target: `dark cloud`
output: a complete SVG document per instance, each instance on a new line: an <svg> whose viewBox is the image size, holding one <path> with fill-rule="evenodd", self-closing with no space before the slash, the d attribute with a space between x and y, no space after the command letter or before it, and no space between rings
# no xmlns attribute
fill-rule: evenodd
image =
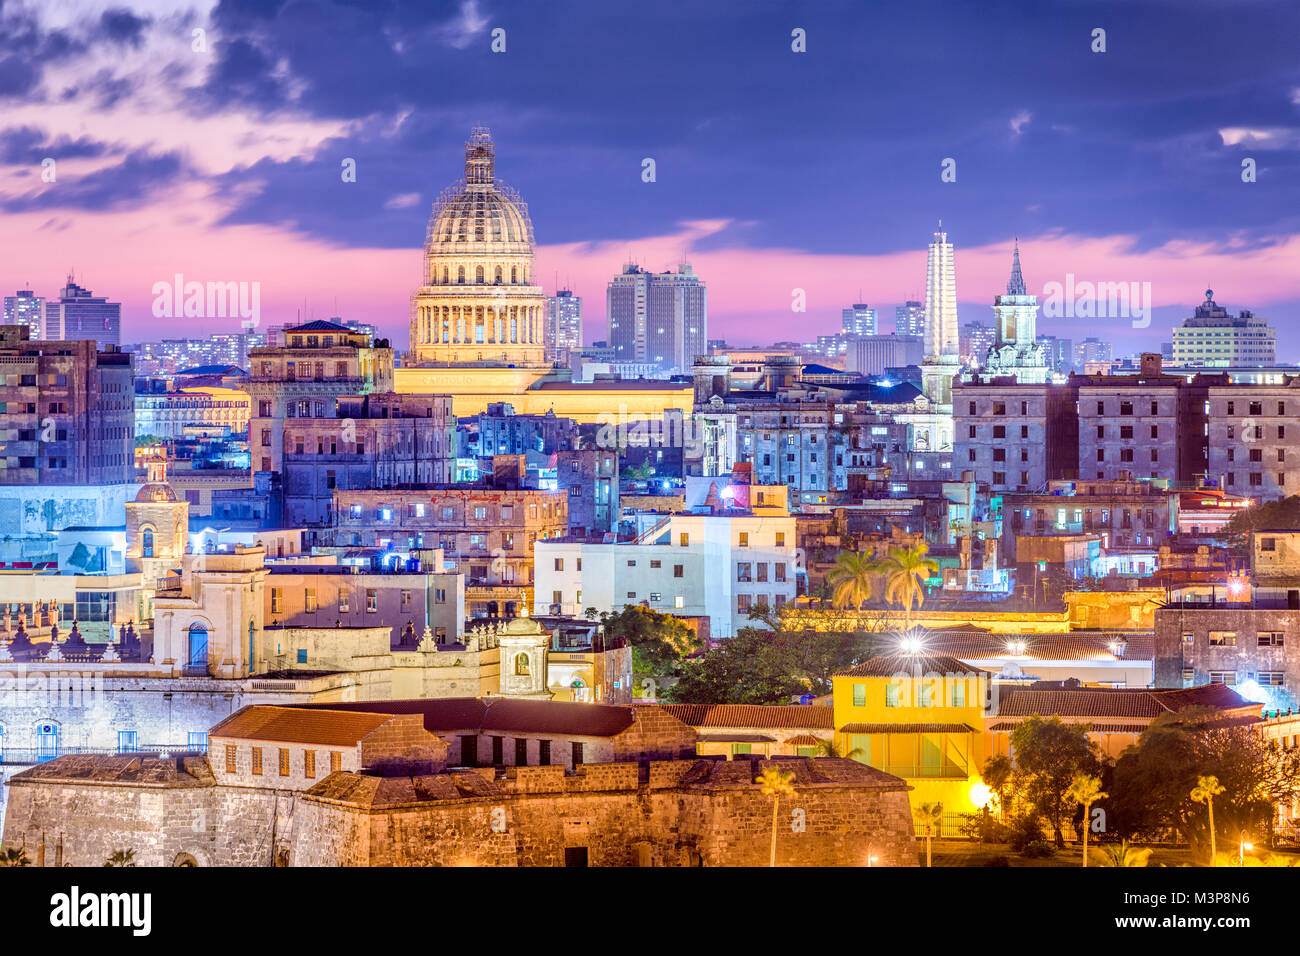
<svg viewBox="0 0 1300 956"><path fill-rule="evenodd" d="M174 153L160 154L138 151L127 155L117 164L77 178L63 167L56 167L57 179L55 183L41 185L30 194L0 201L0 209L10 213L62 209L99 210L129 208L147 202L150 196L175 185L188 172L180 156Z"/></svg>
<svg viewBox="0 0 1300 956"><path fill-rule="evenodd" d="M100 31L103 37L114 43L138 48L142 44L144 29L150 22L148 18L140 17L125 9L113 9L105 12L100 19Z"/></svg>

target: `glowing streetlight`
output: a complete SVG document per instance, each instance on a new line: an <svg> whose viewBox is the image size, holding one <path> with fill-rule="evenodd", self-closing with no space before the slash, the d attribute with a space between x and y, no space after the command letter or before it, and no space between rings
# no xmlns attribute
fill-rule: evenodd
<svg viewBox="0 0 1300 956"><path fill-rule="evenodd" d="M1239 844L1239 867L1244 867L1244 855L1246 851L1253 851L1253 844L1245 840L1243 835L1243 837Z"/></svg>

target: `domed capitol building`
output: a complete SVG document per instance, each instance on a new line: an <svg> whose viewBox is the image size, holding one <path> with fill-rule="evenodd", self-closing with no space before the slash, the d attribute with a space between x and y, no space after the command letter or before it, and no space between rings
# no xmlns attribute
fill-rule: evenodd
<svg viewBox="0 0 1300 956"><path fill-rule="evenodd" d="M573 382L570 369L547 362L545 334L546 294L536 281L534 232L527 205L513 189L496 179L495 146L487 127L474 127L465 144L465 177L447 188L434 203L424 245L421 283L412 296L408 349L393 376L397 393L450 394L456 416L476 415L495 402L509 401L517 414L555 414L591 424L612 413L632 420L661 418L668 408L690 415L693 405L693 386L686 382L632 379L586 383Z"/></svg>
<svg viewBox="0 0 1300 956"><path fill-rule="evenodd" d="M495 179L495 147L486 127L475 127L465 146L465 178L444 191L433 207L425 244L422 284L413 296L409 351L413 363L479 363L533 366L545 364L543 331L546 299L542 287L529 284L534 273L534 233L526 205L512 189Z"/></svg>

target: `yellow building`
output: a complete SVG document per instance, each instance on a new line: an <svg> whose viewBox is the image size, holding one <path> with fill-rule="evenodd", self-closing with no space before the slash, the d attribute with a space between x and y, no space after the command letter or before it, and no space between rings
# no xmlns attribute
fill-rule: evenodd
<svg viewBox="0 0 1300 956"><path fill-rule="evenodd" d="M557 417L567 417L582 423L616 425L662 418L667 410L676 410L689 417L693 409L694 393L690 383L654 380L619 380L590 383L572 383L568 369L455 365L402 367L394 370L395 390L399 393L438 393L452 396L453 413L460 418L485 412L489 404L507 401L519 415L540 415L552 410Z"/></svg>
<svg viewBox="0 0 1300 956"><path fill-rule="evenodd" d="M902 653L875 657L833 677L833 705L836 742L842 753L870 766L905 779L911 787L910 798L914 810L924 803L942 802L944 814L975 813L987 802L988 795L979 775L984 762L984 703L989 699L991 674L949 656Z"/></svg>

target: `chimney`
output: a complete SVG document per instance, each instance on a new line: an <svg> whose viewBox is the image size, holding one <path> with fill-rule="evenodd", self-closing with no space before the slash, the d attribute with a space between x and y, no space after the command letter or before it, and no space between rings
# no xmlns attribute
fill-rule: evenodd
<svg viewBox="0 0 1300 956"><path fill-rule="evenodd" d="M1140 368L1142 377L1149 377L1160 376L1162 373L1162 355L1158 353L1147 352L1141 354L1140 361Z"/></svg>

